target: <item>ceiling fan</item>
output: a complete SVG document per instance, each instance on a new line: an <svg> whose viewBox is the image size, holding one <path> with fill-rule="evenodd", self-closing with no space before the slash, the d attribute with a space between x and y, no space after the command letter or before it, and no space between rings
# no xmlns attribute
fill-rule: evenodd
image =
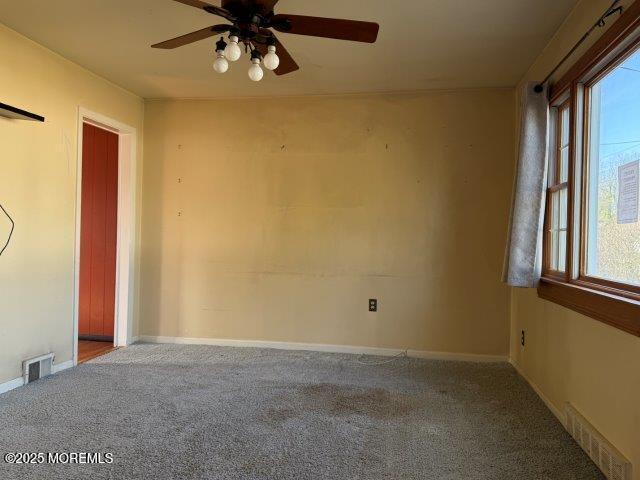
<svg viewBox="0 0 640 480"><path fill-rule="evenodd" d="M298 65L272 31L295 34L369 43L376 42L379 27L378 23L287 14L275 14L273 10L278 0L221 0L221 7L215 6L201 0L173 0L180 3L194 7L223 18L231 23L215 25L153 45L151 48L172 49L221 34L229 33L229 44L221 38L216 44L216 58L213 69L222 74L229 69L229 61L236 61L241 57L242 51L239 44L243 44L247 52L251 52L251 65L248 77L257 82L264 76L260 64L279 75L287 74L299 69Z"/></svg>

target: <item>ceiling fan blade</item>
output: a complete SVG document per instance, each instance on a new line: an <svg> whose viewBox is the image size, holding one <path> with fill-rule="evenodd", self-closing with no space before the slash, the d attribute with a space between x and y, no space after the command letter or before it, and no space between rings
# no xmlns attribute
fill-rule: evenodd
<svg viewBox="0 0 640 480"><path fill-rule="evenodd" d="M272 27L281 32L320 37L355 41L369 43L374 43L377 38L379 27L377 23L319 17L304 16L300 15L277 14L272 17L270 21Z"/></svg>
<svg viewBox="0 0 640 480"><path fill-rule="evenodd" d="M222 0L221 4L223 8L231 12L237 16L243 12L250 11L264 15L272 13L274 7L278 0Z"/></svg>
<svg viewBox="0 0 640 480"><path fill-rule="evenodd" d="M276 53L280 60L279 66L273 71L278 76L287 74L297 70L300 68L290 54L278 39L273 35L270 36L276 40ZM255 46L264 57L268 52L266 44L255 44Z"/></svg>
<svg viewBox="0 0 640 480"><path fill-rule="evenodd" d="M230 12L223 8L216 6L210 4L201 0L174 0L175 1L187 5L207 11L209 13L217 15L230 21L234 21L235 18Z"/></svg>
<svg viewBox="0 0 640 480"><path fill-rule="evenodd" d="M280 41L276 37L276 51L280 61L278 68L273 72L277 75L284 75L292 72L298 70L300 68L296 62Z"/></svg>
<svg viewBox="0 0 640 480"><path fill-rule="evenodd" d="M209 27L174 38L151 46L152 48L167 49L172 49L192 43L205 39L230 30L233 25L228 25L217 25Z"/></svg>

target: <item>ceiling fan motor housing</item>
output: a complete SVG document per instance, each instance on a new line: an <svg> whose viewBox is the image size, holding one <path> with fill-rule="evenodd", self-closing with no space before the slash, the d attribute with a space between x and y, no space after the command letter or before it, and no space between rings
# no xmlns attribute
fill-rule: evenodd
<svg viewBox="0 0 640 480"><path fill-rule="evenodd" d="M257 41L261 43L264 43L263 35L260 35L260 30L259 23L252 22L244 22L240 21L236 24L238 33L237 36L245 43L252 41ZM255 16L252 20L256 20Z"/></svg>

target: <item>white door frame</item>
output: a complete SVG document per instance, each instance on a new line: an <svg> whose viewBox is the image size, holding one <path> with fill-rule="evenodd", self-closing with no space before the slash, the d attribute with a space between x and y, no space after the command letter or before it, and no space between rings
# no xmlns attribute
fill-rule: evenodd
<svg viewBox="0 0 640 480"><path fill-rule="evenodd" d="M73 309L74 316L73 333L73 364L78 365L79 298L81 219L83 135L83 124L87 123L116 133L119 137L118 164L117 232L115 311L114 346L125 346L131 343L133 326L135 254L135 224L137 172L137 130L133 127L124 124L105 116L80 107L78 111L78 142L76 184L76 204L75 213L76 219L74 273L74 294Z"/></svg>

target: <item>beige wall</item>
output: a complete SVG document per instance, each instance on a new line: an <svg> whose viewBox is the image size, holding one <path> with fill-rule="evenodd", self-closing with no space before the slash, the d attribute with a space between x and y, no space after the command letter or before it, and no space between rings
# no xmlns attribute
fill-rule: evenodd
<svg viewBox="0 0 640 480"><path fill-rule="evenodd" d="M511 356L526 376L556 408L562 411L566 402L570 402L588 419L620 450L632 461L634 468L634 480L640 480L640 339L549 302L537 298L536 291L512 289L512 315ZM606 8L610 4L609 0L583 0L576 8L554 39L531 69L525 79L540 79L547 72ZM526 345L523 349L519 344L520 331L526 329Z"/></svg>
<svg viewBox="0 0 640 480"><path fill-rule="evenodd" d="M508 354L509 291L499 282L510 199L513 151L513 92L507 89L450 93L194 101L151 101L146 104L141 335L244 339L366 346L497 355ZM373 297L380 299L379 313L367 312L367 300Z"/></svg>
<svg viewBox="0 0 640 480"><path fill-rule="evenodd" d="M107 82L8 29L0 25L0 101L33 111L46 117L45 124L11 120L0 117L0 201L15 219L16 227L12 242L0 261L0 384L21 376L21 360L50 351L55 352L57 364L72 359L74 245L78 107L82 106L138 128L142 134L144 105L141 99Z"/></svg>

